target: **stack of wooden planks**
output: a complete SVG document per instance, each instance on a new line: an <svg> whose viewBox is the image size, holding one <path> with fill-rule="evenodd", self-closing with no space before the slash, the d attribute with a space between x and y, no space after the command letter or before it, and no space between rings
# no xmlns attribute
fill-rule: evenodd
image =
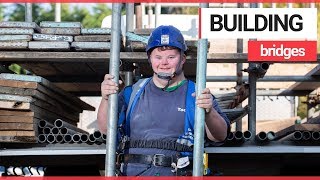
<svg viewBox="0 0 320 180"><path fill-rule="evenodd" d="M81 22L56 22L46 21L40 22L40 27L34 22L29 22L9 21L7 22L0 22L0 50L24 50L47 51L110 51L111 32L111 28L83 28ZM121 38L120 48L124 48Z"/></svg>
<svg viewBox="0 0 320 180"><path fill-rule="evenodd" d="M153 30L154 29L150 28L148 29L136 29L133 31L133 35L131 35L132 37L128 36L129 40L127 48L128 48L128 51L139 52L145 52L146 48L146 42L141 42L140 38L141 39L148 39L149 37L149 36ZM198 40L188 40L186 39L185 41L188 48L187 52L188 56L190 54L196 54L197 52ZM208 50L210 46L210 45L209 41L208 44ZM141 38L138 37L140 36ZM137 36L134 36L135 35Z"/></svg>
<svg viewBox="0 0 320 180"><path fill-rule="evenodd" d="M40 32L40 28L36 23L32 22L17 22L14 21L10 22L0 22L0 50L24 50L28 49L28 42L32 40L32 35L36 32Z"/></svg>
<svg viewBox="0 0 320 180"><path fill-rule="evenodd" d="M33 143L37 143L38 129L38 121L43 120L52 123L57 119L63 119L67 122L76 126L79 121L79 114L84 110L90 110L94 112L95 108L79 99L79 98L64 91L55 86L47 80L38 76L20 75L3 73L0 76L0 142L12 142Z"/></svg>
<svg viewBox="0 0 320 180"><path fill-rule="evenodd" d="M111 29L107 28L82 28L81 31L81 35L75 36L74 38L74 42L72 42L71 46L74 50L79 51L110 51L111 43L110 44L111 38ZM123 47L123 43L120 43L122 48Z"/></svg>
<svg viewBox="0 0 320 180"><path fill-rule="evenodd" d="M33 34L33 37L34 41L29 42L29 49L32 50L48 50L53 51L51 50L60 51L69 51L70 49L70 43L73 42L73 36L75 35L79 35L82 26L80 22L56 22L44 21L40 23L41 30L41 34Z"/></svg>

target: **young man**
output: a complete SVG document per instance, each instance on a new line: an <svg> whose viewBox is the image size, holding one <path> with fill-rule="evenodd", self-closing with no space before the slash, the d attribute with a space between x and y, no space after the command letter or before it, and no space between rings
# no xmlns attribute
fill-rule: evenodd
<svg viewBox="0 0 320 180"><path fill-rule="evenodd" d="M206 138L218 144L222 142L226 139L230 124L228 119L221 111L216 101L207 88L195 99L195 84L185 78L183 71L183 66L186 61L186 57L185 53L187 49L183 36L179 30L172 26L160 26L153 31L149 39L146 50L151 65L154 72L152 78L141 80L131 87L126 87L119 95L119 126L123 127L123 133L118 135L123 139L130 139L129 143L126 141L126 148L121 150L125 154L122 170L125 175L132 176L172 176L180 173L183 168L173 169L170 165L181 167L185 164L190 164L188 158L181 157L192 157L195 103L199 107L204 108L206 112L205 119L205 126ZM98 121L100 130L105 133L107 130L107 117L108 95L116 93L119 89L118 84L113 81L113 75L106 74L104 80L101 85L102 98L98 112Z"/></svg>

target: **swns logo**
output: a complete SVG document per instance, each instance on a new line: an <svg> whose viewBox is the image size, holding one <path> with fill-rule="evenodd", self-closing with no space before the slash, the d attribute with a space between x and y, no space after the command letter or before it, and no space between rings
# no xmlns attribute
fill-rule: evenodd
<svg viewBox="0 0 320 180"><path fill-rule="evenodd" d="M317 61L317 8L311 8L234 8L201 8L199 11L199 38L218 39L239 39L237 38L249 39L248 44L248 61L278 61L282 62L299 61Z"/></svg>

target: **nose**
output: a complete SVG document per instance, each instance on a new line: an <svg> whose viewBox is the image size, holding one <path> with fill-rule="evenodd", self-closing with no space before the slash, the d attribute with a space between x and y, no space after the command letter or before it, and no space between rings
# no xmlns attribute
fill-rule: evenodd
<svg viewBox="0 0 320 180"><path fill-rule="evenodd" d="M161 64L168 64L168 58L164 58L162 59L161 60Z"/></svg>

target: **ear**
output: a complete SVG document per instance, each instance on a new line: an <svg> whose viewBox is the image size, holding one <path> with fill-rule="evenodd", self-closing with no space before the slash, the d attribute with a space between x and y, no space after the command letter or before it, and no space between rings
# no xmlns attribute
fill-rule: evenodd
<svg viewBox="0 0 320 180"><path fill-rule="evenodd" d="M181 63L182 63L183 66L185 64L186 60L186 55L184 54L182 54L182 59L181 57L182 61Z"/></svg>

